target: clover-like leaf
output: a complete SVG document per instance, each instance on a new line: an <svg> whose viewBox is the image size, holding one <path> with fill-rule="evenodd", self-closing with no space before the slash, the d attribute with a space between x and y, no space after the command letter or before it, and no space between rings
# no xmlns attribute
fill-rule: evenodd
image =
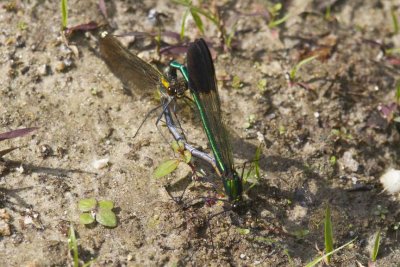
<svg viewBox="0 0 400 267"><path fill-rule="evenodd" d="M96 215L96 221L101 224L108 227L116 227L117 223L117 219L115 213L109 209L99 209L98 213Z"/></svg>
<svg viewBox="0 0 400 267"><path fill-rule="evenodd" d="M180 160L176 159L172 159L164 162L159 165L154 172L153 175L155 179L158 179L171 173L177 168L180 162Z"/></svg>
<svg viewBox="0 0 400 267"><path fill-rule="evenodd" d="M78 204L79 210L83 212L87 212L92 210L96 208L97 200L93 198L89 198L91 199L81 199Z"/></svg>
<svg viewBox="0 0 400 267"><path fill-rule="evenodd" d="M114 206L114 203L112 201L108 200L100 200L98 203L99 208L101 209L105 209L112 210Z"/></svg>
<svg viewBox="0 0 400 267"><path fill-rule="evenodd" d="M95 218L93 217L91 213L89 213L85 212L85 213L80 214L79 220L81 224L90 224L94 222L95 220Z"/></svg>

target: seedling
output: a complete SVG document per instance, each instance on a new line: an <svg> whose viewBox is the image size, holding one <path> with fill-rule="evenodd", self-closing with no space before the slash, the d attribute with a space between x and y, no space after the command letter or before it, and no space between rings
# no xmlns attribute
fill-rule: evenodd
<svg viewBox="0 0 400 267"><path fill-rule="evenodd" d="M261 144L257 149L254 156L249 169L243 177L243 184L247 184L248 183L250 184L246 190L247 191L248 191L252 188L259 183L259 181L261 178L259 161L262 153L262 149Z"/></svg>
<svg viewBox="0 0 400 267"><path fill-rule="evenodd" d="M374 214L375 215L379 217L383 220L386 218L386 214L389 212L387 208L383 206L379 205L377 205L375 211L373 212Z"/></svg>
<svg viewBox="0 0 400 267"><path fill-rule="evenodd" d="M374 245L373 249L371 253L371 261L374 262L376 261L378 253L379 253L380 242L381 238L381 232L382 231L378 230L375 235Z"/></svg>
<svg viewBox="0 0 400 267"><path fill-rule="evenodd" d="M271 16L270 22L268 24L269 28L273 28L278 26L283 23L290 17L289 14L287 14L281 18L278 18L279 15L282 9L282 4L280 3L278 3L268 8L269 15Z"/></svg>
<svg viewBox="0 0 400 267"><path fill-rule="evenodd" d="M296 75L299 69L304 65L309 63L313 60L317 58L318 56L314 55L316 56L313 56L306 58L302 60L293 67L290 72L289 76L290 82L294 82L296 78Z"/></svg>
<svg viewBox="0 0 400 267"><path fill-rule="evenodd" d="M68 5L67 0L61 0L61 8L62 24L62 28L63 30L67 28L68 18Z"/></svg>
<svg viewBox="0 0 400 267"><path fill-rule="evenodd" d="M196 25L200 32L204 35L204 29L203 22L201 16L204 17L217 27L217 28L220 33L221 38L221 42L224 47L231 48L231 43L235 33L236 24L234 24L231 31L228 35L225 28L224 23L217 12L213 14L211 10L207 10L197 6L193 5L191 0L173 0L173 2L179 5L185 6L187 8L183 16L181 29L180 36L182 41L185 35L186 23L189 14L191 15Z"/></svg>
<svg viewBox="0 0 400 267"><path fill-rule="evenodd" d="M325 257L331 256L331 255L348 246L356 240L356 238L354 238L354 239L348 242L340 247L337 248L328 253L317 258L312 261L305 266L307 267L311 267L315 266L325 259Z"/></svg>
<svg viewBox="0 0 400 267"><path fill-rule="evenodd" d="M88 199L84 199L80 200L78 205L81 212L80 217L80 223L87 225L87 224L91 224L96 221L101 224L107 227L111 228L116 227L117 223L117 219L115 214L112 210L114 207L114 202L107 200L102 200L98 201L93 198Z"/></svg>
<svg viewBox="0 0 400 267"><path fill-rule="evenodd" d="M391 10L391 14L393 26L393 32L394 34L398 34L399 30L399 24L395 8L392 8Z"/></svg>
<svg viewBox="0 0 400 267"><path fill-rule="evenodd" d="M68 247L71 254L72 251L73 265L75 267L79 267L79 258L78 245L74 229L73 225L71 224L70 226L68 240ZM90 266L90 264L94 262L94 259L84 264L81 266L84 267Z"/></svg>
<svg viewBox="0 0 400 267"><path fill-rule="evenodd" d="M154 172L153 175L154 178L157 179L161 178L175 171L181 163L185 164L192 168L194 172L194 168L190 162L192 157L190 151L186 150L184 146L184 143L175 141L173 141L171 145L171 146L174 151L175 152L179 154L179 157L165 161L158 166Z"/></svg>
<svg viewBox="0 0 400 267"><path fill-rule="evenodd" d="M332 227L331 214L329 205L328 205L325 211L324 231L325 247L325 252L328 254L333 251L333 231ZM326 256L326 261L329 265L330 261L330 256Z"/></svg>

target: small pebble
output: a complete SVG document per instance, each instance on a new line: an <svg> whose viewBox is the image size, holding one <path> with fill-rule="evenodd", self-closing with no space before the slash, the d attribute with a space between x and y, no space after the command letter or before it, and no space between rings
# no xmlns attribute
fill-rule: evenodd
<svg viewBox="0 0 400 267"><path fill-rule="evenodd" d="M41 65L38 69L38 71L39 75L43 76L47 76L49 73L49 66L46 64Z"/></svg>
<svg viewBox="0 0 400 267"><path fill-rule="evenodd" d="M103 158L105 159L94 160L92 163L93 168L97 169L101 169L107 167L109 163L109 158Z"/></svg>

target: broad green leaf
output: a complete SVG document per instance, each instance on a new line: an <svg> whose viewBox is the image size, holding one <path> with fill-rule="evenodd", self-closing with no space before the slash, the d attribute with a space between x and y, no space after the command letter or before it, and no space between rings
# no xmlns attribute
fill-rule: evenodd
<svg viewBox="0 0 400 267"><path fill-rule="evenodd" d="M192 8L190 8L190 12L194 20L197 27L200 31L203 35L204 33L203 23L202 21L196 10Z"/></svg>
<svg viewBox="0 0 400 267"><path fill-rule="evenodd" d="M95 220L95 218L93 217L91 213L89 213L85 212L85 213L80 214L79 220L81 224L90 224L94 222Z"/></svg>
<svg viewBox="0 0 400 267"><path fill-rule="evenodd" d="M172 160L168 160L160 164L156 169L153 174L154 179L158 179L171 173L177 168L180 162L180 160L176 159L170 159Z"/></svg>
<svg viewBox="0 0 400 267"><path fill-rule="evenodd" d="M117 224L117 219L115 213L108 209L99 209L98 213L96 215L96 221L105 226L110 227L115 227Z"/></svg>
<svg viewBox="0 0 400 267"><path fill-rule="evenodd" d="M192 156L191 152L189 150L185 150L184 153L185 162L188 163L190 163Z"/></svg>
<svg viewBox="0 0 400 267"><path fill-rule="evenodd" d="M109 210L113 209L114 205L114 203L112 201L108 200L100 200L98 203L99 208L102 209L109 209Z"/></svg>
<svg viewBox="0 0 400 267"><path fill-rule="evenodd" d="M325 212L324 230L325 248L325 252L328 254L333 251L333 232L331 218L330 206L328 205ZM327 262L329 265L330 261L330 256L326 256L327 258Z"/></svg>
<svg viewBox="0 0 400 267"><path fill-rule="evenodd" d="M89 198L91 199L81 199L78 204L79 210L83 212L87 212L92 210L96 208L97 200L93 198Z"/></svg>

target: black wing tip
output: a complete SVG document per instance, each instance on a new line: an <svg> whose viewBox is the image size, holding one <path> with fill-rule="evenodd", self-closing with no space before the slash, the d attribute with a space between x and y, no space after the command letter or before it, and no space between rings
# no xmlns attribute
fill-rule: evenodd
<svg viewBox="0 0 400 267"><path fill-rule="evenodd" d="M213 82L215 75L215 70L213 62L210 51L206 42L203 38L199 38L189 45L187 56L187 63L189 74L189 86L195 91L202 93L208 93L216 87Z"/></svg>

